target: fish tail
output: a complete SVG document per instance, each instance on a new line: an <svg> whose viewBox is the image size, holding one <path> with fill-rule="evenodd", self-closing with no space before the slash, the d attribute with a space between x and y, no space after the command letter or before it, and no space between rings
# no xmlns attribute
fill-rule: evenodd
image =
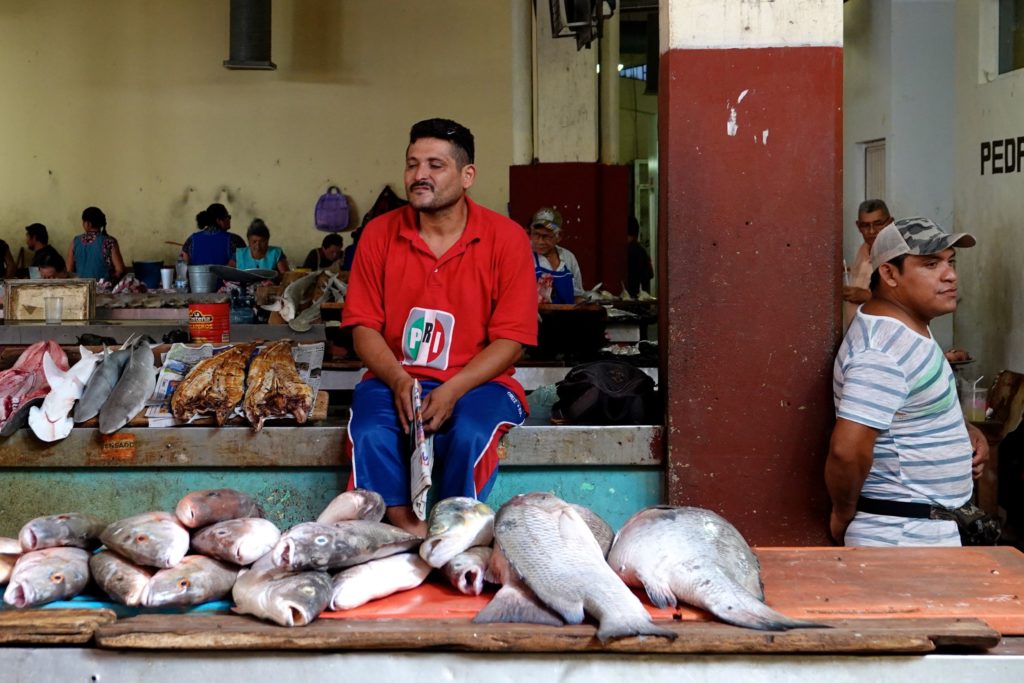
<svg viewBox="0 0 1024 683"><path fill-rule="evenodd" d="M544 606L532 596L510 586L503 586L486 606L474 617L473 622L478 624L493 623L527 623L556 626L563 626L563 621L554 613Z"/></svg>
<svg viewBox="0 0 1024 683"><path fill-rule="evenodd" d="M673 631L654 624L645 613L641 615L610 615L601 620L597 633L598 638L603 644L610 639L645 635L662 636L674 641L678 634Z"/></svg>
<svg viewBox="0 0 1024 683"><path fill-rule="evenodd" d="M682 599L704 608L723 621L741 627L770 631L783 631L796 628L830 628L826 625L816 622L793 619L778 612L767 605L736 582L721 574L712 592L699 597L691 595Z"/></svg>

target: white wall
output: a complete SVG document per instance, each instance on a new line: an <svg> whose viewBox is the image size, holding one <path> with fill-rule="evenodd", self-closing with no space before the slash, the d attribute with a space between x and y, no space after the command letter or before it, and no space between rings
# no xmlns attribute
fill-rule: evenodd
<svg viewBox="0 0 1024 683"><path fill-rule="evenodd" d="M996 0L976 0L956 3L956 41L955 104L956 117L955 196L955 227L976 234L979 246L959 253L963 301L956 314L957 344L968 348L979 362L968 371L971 377L986 375L986 382L1004 368L1024 373L1024 185L1024 173L980 175L980 142L1024 135L1024 70L995 75L994 40Z"/></svg>
<svg viewBox="0 0 1024 683"><path fill-rule="evenodd" d="M886 140L887 191L884 197L895 217L926 216L952 229L954 197L954 100L952 82L954 70L954 0L850 0L844 8L846 42L844 48L844 255L850 263L862 239L854 224L857 206L864 198L863 142L881 138ZM954 317L948 316L934 320L931 329L944 349L962 342L953 338Z"/></svg>

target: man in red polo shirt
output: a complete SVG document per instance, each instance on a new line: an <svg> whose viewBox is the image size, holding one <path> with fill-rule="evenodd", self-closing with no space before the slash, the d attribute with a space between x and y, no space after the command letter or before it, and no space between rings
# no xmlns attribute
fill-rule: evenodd
<svg viewBox="0 0 1024 683"><path fill-rule="evenodd" d="M408 428L413 416L411 389L415 378L421 382L424 396L422 412L425 430L434 434L434 481L437 497L464 496L486 499L497 472L497 442L503 434L526 418L526 400L522 388L511 375L524 345L536 345L537 302L530 244L525 232L514 222L473 202L465 194L475 181L474 140L469 130L452 120L432 119L415 123L410 132L404 179L409 204L379 217L365 226L352 268L342 325L352 328L356 351L369 370L355 390L348 432L352 461L350 486L375 490L385 498L388 521L423 536L427 527L411 510Z"/></svg>

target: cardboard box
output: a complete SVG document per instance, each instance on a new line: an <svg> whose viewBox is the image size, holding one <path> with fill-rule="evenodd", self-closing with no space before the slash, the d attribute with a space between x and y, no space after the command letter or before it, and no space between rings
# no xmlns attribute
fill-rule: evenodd
<svg viewBox="0 0 1024 683"><path fill-rule="evenodd" d="M6 320L15 322L38 321L45 321L44 297L63 297L62 320L87 321L93 319L95 311L95 280L83 278L78 279L22 280L6 280L4 296L4 315Z"/></svg>

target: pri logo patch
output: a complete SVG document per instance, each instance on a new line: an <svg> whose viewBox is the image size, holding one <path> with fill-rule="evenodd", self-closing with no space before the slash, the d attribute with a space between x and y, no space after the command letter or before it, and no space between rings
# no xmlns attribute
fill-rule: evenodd
<svg viewBox="0 0 1024 683"><path fill-rule="evenodd" d="M427 367L443 370L447 369L455 321L454 316L447 312L416 307L410 310L403 332L403 347L404 357L403 364Z"/></svg>

